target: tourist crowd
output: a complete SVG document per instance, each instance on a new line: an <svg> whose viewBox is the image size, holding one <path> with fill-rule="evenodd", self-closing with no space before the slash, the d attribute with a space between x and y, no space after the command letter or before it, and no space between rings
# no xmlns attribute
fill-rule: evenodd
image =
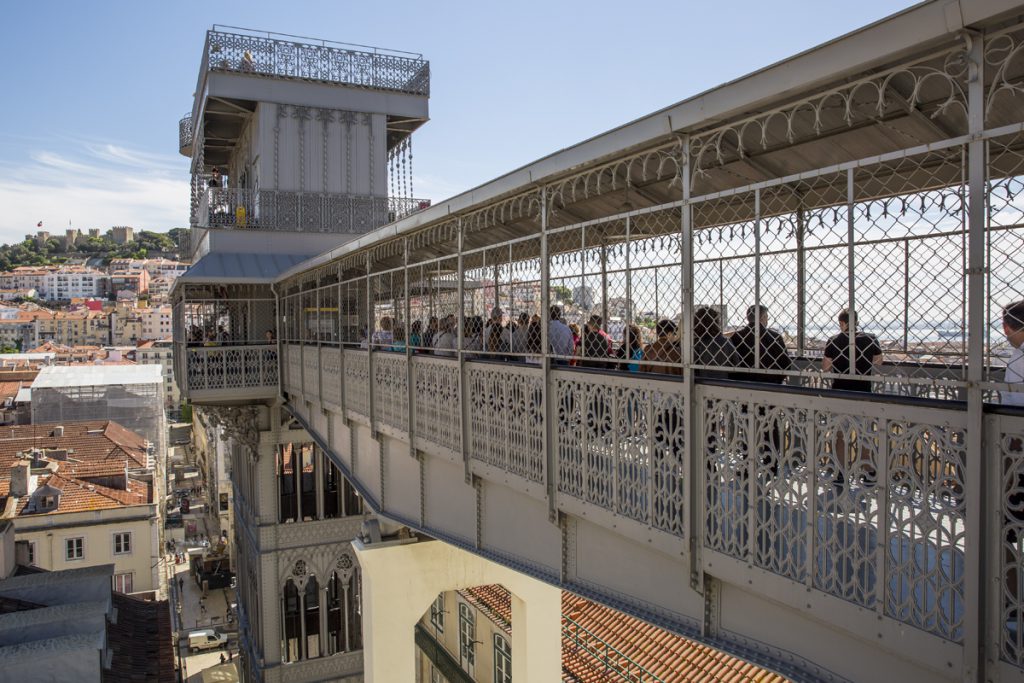
<svg viewBox="0 0 1024 683"><path fill-rule="evenodd" d="M676 322L664 318L654 325L654 340L644 344L644 331L637 323L625 326L621 342L616 344L605 328L600 315L591 315L582 326L564 321L561 306L550 307L548 323L548 348L553 364L624 371L682 375L682 334ZM707 306L695 309L692 323L694 372L697 377L783 384L795 364L781 333L769 327L769 313L765 306L749 306L745 326L729 334L724 333L718 311ZM504 310L496 306L487 320L480 316L465 317L462 338L464 357L541 364L543 338L541 316L522 313L506 323ZM844 308L836 317L838 332L825 343L821 360L823 373L848 376L832 379L832 389L857 392L872 392L872 382L858 378L869 375L883 360L883 350L876 336L857 329L856 316ZM405 352L408 344L413 353L452 357L459 355L458 317L452 314L412 322L408 332L391 318L385 316L367 340L365 334L361 346L371 345L378 350ZM1004 332L1013 349L1004 380L1009 383L1024 383L1024 300L1007 305L1003 311ZM1024 392L1004 392L1003 403L1024 404Z"/></svg>

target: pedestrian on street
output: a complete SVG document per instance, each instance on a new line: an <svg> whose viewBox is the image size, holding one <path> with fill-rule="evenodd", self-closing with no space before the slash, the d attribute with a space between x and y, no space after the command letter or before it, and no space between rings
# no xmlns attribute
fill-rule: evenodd
<svg viewBox="0 0 1024 683"><path fill-rule="evenodd" d="M178 582L179 592L183 591L183 582L184 584L183 578L179 577Z"/></svg>

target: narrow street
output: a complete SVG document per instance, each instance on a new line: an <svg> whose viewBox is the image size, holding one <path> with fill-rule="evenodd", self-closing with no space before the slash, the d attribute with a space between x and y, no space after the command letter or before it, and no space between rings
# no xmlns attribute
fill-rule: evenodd
<svg viewBox="0 0 1024 683"><path fill-rule="evenodd" d="M172 623L178 636L176 644L182 666L182 682L197 683L201 681L238 681L238 675L235 657L237 653L237 626L229 614L229 608L234 599L234 588L210 589L205 596L191 573L187 553L183 562L176 564L174 554L167 554L167 562L169 581L169 601L172 611ZM196 630L211 628L225 634L228 638L225 647L208 649L193 653L189 648L188 634ZM209 531L215 531L202 514L201 525L205 538L210 538ZM183 545L179 543L175 549L185 553L187 547L198 547L198 543ZM192 508L205 511L201 502L195 501Z"/></svg>

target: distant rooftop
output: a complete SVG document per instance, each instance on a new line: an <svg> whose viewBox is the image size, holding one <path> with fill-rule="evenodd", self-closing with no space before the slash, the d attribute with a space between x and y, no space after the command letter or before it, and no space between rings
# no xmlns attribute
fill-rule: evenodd
<svg viewBox="0 0 1024 683"><path fill-rule="evenodd" d="M162 367L158 365L79 365L77 366L53 366L42 368L32 386L33 390L44 388L62 388L72 386L163 384Z"/></svg>

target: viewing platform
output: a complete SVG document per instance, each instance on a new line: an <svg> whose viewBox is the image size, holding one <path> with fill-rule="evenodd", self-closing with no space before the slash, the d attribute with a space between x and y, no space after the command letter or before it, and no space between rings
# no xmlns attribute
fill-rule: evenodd
<svg viewBox="0 0 1024 683"><path fill-rule="evenodd" d="M260 269L231 253L175 291L177 370L194 403L257 400L267 423L303 430L382 522L446 544L362 540L354 545L370 597L365 657L369 679L414 642L373 605L424 614L388 597L415 583L391 573L397 556L441 567L451 547L532 580L584 596L798 680L1024 681L1024 493L1024 386L1011 368L1019 350L1013 310L1024 297L1024 29L1019 2L924 2L893 17L534 162L473 190L408 214L388 203L388 224L309 258L280 259ZM245 234L220 205L300 231L347 224L315 188L347 183L341 154L312 182L303 151L260 176L286 178L271 199L231 188L224 202L200 183L193 194L209 233L222 216L226 235ZM355 130L387 151L384 117L324 115L259 103L255 133L287 133L300 151ZM384 195L374 156L352 197ZM292 61L263 58L264 69L305 73ZM245 173L241 144L229 156L232 180ZM236 78L241 70L238 47L220 68Z"/></svg>

